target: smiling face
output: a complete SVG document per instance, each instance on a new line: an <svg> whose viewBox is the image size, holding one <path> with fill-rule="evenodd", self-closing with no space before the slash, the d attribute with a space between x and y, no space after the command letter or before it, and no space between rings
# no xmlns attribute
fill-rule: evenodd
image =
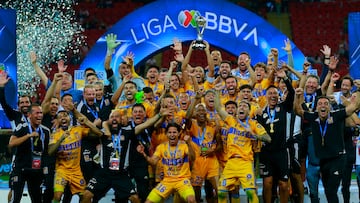
<svg viewBox="0 0 360 203"><path fill-rule="evenodd" d="M278 91L275 87L272 87L267 90L266 95L267 101L270 108L274 108L277 104L279 96Z"/></svg>
<svg viewBox="0 0 360 203"><path fill-rule="evenodd" d="M43 118L43 114L41 106L32 106L31 109L29 116L30 121L32 126L37 127L41 124Z"/></svg>
<svg viewBox="0 0 360 203"><path fill-rule="evenodd" d="M138 125L144 122L146 115L145 109L140 106L135 106L132 111L132 116L134 123Z"/></svg>
<svg viewBox="0 0 360 203"><path fill-rule="evenodd" d="M204 104L201 103L199 104L195 107L195 116L199 124L200 123L204 123L206 121L206 117L207 113L206 108L204 105Z"/></svg>
<svg viewBox="0 0 360 203"><path fill-rule="evenodd" d="M154 67L150 67L152 68L149 68L148 73L147 71L146 77L149 81L151 84L155 84L158 81L159 73L158 69Z"/></svg>
<svg viewBox="0 0 360 203"><path fill-rule="evenodd" d="M317 108L318 114L320 119L323 120L327 118L331 108L329 99L325 98L319 98L318 100L316 110Z"/></svg>
<svg viewBox="0 0 360 203"><path fill-rule="evenodd" d="M349 95L352 88L351 82L350 79L343 79L341 85L341 91L343 95Z"/></svg>
<svg viewBox="0 0 360 203"><path fill-rule="evenodd" d="M136 86L132 83L126 83L124 86L124 92L125 96L128 101L133 101L134 99L135 93L136 95L137 90Z"/></svg>
<svg viewBox="0 0 360 203"><path fill-rule="evenodd" d="M191 102L188 94L184 93L180 93L179 98L179 102L178 100L181 109L183 110L187 110Z"/></svg>
<svg viewBox="0 0 360 203"><path fill-rule="evenodd" d="M249 88L245 88L241 90L240 89L240 93L239 96L240 94L240 99L250 101L252 98L252 90Z"/></svg>
<svg viewBox="0 0 360 203"><path fill-rule="evenodd" d="M319 84L319 82L317 78L310 76L306 81L305 86L305 90L306 94L311 94L315 93L318 88Z"/></svg>
<svg viewBox="0 0 360 203"><path fill-rule="evenodd" d="M211 53L211 57L215 66L218 66L222 60L221 52L217 50L213 50Z"/></svg>
<svg viewBox="0 0 360 203"><path fill-rule="evenodd" d="M243 71L247 70L247 66L246 64L249 59L249 56L245 54L240 54L238 58L238 59L237 63L240 70Z"/></svg>
<svg viewBox="0 0 360 203"><path fill-rule="evenodd" d="M212 92L207 92L204 98L204 100L206 107L211 109L215 107L214 104L215 98L215 94Z"/></svg>
<svg viewBox="0 0 360 203"><path fill-rule="evenodd" d="M236 78L232 77L230 77L226 79L225 82L226 89L228 90L229 95L235 95L236 91L237 83Z"/></svg>
<svg viewBox="0 0 360 203"><path fill-rule="evenodd" d="M199 66L198 66L194 68L194 73L198 83L203 83L205 74L203 68Z"/></svg>
<svg viewBox="0 0 360 203"><path fill-rule="evenodd" d="M52 116L56 115L57 111L58 111L59 103L58 99L56 98L51 98L50 107L50 113Z"/></svg>
<svg viewBox="0 0 360 203"><path fill-rule="evenodd" d="M129 65L122 63L119 65L119 72L122 78L123 78L131 73L131 67Z"/></svg>
<svg viewBox="0 0 360 203"><path fill-rule="evenodd" d="M31 104L30 99L28 96L21 96L19 99L18 103L19 109L22 112L20 113L26 114L28 113L30 109L29 109Z"/></svg>
<svg viewBox="0 0 360 203"><path fill-rule="evenodd" d="M178 129L174 126L172 126L168 128L166 133L169 140L169 144L172 146L176 146L178 142L179 138L180 131L179 133Z"/></svg>
<svg viewBox="0 0 360 203"><path fill-rule="evenodd" d="M176 75L172 75L170 78L170 87L173 91L177 91L180 87L180 81L178 76Z"/></svg>
<svg viewBox="0 0 360 203"><path fill-rule="evenodd" d="M101 100L104 95L104 87L102 85L94 84L95 93L95 97L97 100Z"/></svg>
<svg viewBox="0 0 360 203"><path fill-rule="evenodd" d="M256 79L258 82L264 79L265 75L266 75L265 66L255 66L255 71Z"/></svg>
<svg viewBox="0 0 360 203"><path fill-rule="evenodd" d="M240 102L238 106L238 110L237 115L239 120L243 121L244 120L248 117L250 110L249 105L245 102Z"/></svg>
<svg viewBox="0 0 360 203"><path fill-rule="evenodd" d="M91 87L85 87L84 89L83 96L87 104L90 105L90 106L94 104L95 94L95 88Z"/></svg>
<svg viewBox="0 0 360 203"><path fill-rule="evenodd" d="M220 66L219 70L220 74L220 77L223 79L227 78L230 74L231 72L231 68L230 64L226 63L221 63Z"/></svg>
<svg viewBox="0 0 360 203"><path fill-rule="evenodd" d="M237 108L235 104L228 104L225 106L225 110L229 115L236 116L237 110Z"/></svg>
<svg viewBox="0 0 360 203"><path fill-rule="evenodd" d="M57 116L58 123L60 128L65 129L67 129L70 125L70 119L71 121L69 114L67 112L63 111L62 111L58 113Z"/></svg>

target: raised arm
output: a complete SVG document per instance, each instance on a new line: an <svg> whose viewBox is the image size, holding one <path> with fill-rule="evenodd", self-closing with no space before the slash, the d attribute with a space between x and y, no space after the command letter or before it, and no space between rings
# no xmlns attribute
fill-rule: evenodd
<svg viewBox="0 0 360 203"><path fill-rule="evenodd" d="M121 84L116 90L111 98L111 101L114 105L115 106L118 104L120 96L122 95L123 90L126 83L127 82L130 80L131 76L131 74L127 75L123 78L123 80Z"/></svg>
<svg viewBox="0 0 360 203"><path fill-rule="evenodd" d="M30 55L30 59L33 66L35 70L35 71L40 78L43 85L46 87L48 86L48 80L49 80L45 73L43 71L39 66L37 63L37 57L35 52L31 51L29 55Z"/></svg>
<svg viewBox="0 0 360 203"><path fill-rule="evenodd" d="M154 116L153 117L149 119L145 122L141 124L136 126L135 129L135 135L139 134L140 133L147 128L155 124L155 122L162 118L163 116L165 117L170 114L170 110L169 109L161 108L159 113Z"/></svg>
<svg viewBox="0 0 360 203"><path fill-rule="evenodd" d="M216 91L215 92L215 96L214 100L215 104L215 108L222 120L225 120L228 115L229 117L229 115L222 107L220 99L221 89L221 85L217 84L215 87Z"/></svg>
<svg viewBox="0 0 360 203"><path fill-rule="evenodd" d="M89 121L89 119L88 119L84 116L82 117L80 117L77 119L81 125L84 125L90 128L89 136L97 136L99 137L103 135L103 134L101 130L97 128L95 124Z"/></svg>
<svg viewBox="0 0 360 203"><path fill-rule="evenodd" d="M214 77L215 73L214 72L215 68L213 59L212 59L210 50L210 46L208 42L204 40L205 48L204 50L206 55L209 71L208 73L208 77Z"/></svg>
<svg viewBox="0 0 360 203"><path fill-rule="evenodd" d="M19 137L15 135L12 135L9 140L9 144L8 145L10 148L18 146L25 142L27 140L31 138L32 137L39 137L39 135L35 130L34 132L26 134L26 135Z"/></svg>
<svg viewBox="0 0 360 203"><path fill-rule="evenodd" d="M295 113L302 118L303 118L304 112L304 111L301 105L304 101L304 93L302 88L297 88L295 91L295 92L294 109Z"/></svg>
<svg viewBox="0 0 360 203"><path fill-rule="evenodd" d="M58 149L61 144L65 139L67 137L71 134L70 133L67 129L67 131L63 132L62 136L60 138L56 143L52 144L49 145L48 150L49 155L51 156L55 155L58 151Z"/></svg>
<svg viewBox="0 0 360 203"><path fill-rule="evenodd" d="M340 75L337 73L333 73L331 77L329 85L326 92L326 96L328 96L333 95L334 91L334 87L336 82L340 79Z"/></svg>
<svg viewBox="0 0 360 203"><path fill-rule="evenodd" d="M144 150L146 148L141 144L137 146L137 149L138 153L142 154L146 161L150 164L154 166L155 166L160 159L160 158L154 155L152 156L151 157L146 154Z"/></svg>
<svg viewBox="0 0 360 203"><path fill-rule="evenodd" d="M329 69L329 70L322 84L321 85L321 90L323 95L325 95L330 82L331 77L334 72L339 61L335 56L331 56L330 58L330 62L328 67Z"/></svg>
<svg viewBox="0 0 360 203"><path fill-rule="evenodd" d="M60 73L55 73L54 78L54 80L51 85L47 91L44 99L41 105L41 106L43 110L43 114L45 114L49 112L50 110L51 99L55 96L55 91L57 84L58 86L59 81L61 82L62 78L63 80L63 75Z"/></svg>

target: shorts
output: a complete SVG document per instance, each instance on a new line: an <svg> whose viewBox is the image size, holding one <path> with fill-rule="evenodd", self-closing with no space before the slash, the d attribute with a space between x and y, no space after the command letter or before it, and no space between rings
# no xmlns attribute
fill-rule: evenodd
<svg viewBox="0 0 360 203"><path fill-rule="evenodd" d="M93 193L93 194L98 196L101 197L107 193L111 188L115 191L115 195L116 199L126 199L131 196L131 195L136 194L136 189L129 176L125 173L117 171L111 171L108 169L99 169L96 173L93 178L91 178L87 186L86 185L86 190L88 190Z"/></svg>
<svg viewBox="0 0 360 203"><path fill-rule="evenodd" d="M191 178L191 184L194 186L202 186L203 183L205 178L218 177L219 175L219 163L216 157L217 156L209 157L205 157L201 156L196 158L194 162L192 167Z"/></svg>
<svg viewBox="0 0 360 203"><path fill-rule="evenodd" d="M193 188L191 184L190 185L190 180L186 178L174 181L169 181L165 179L158 184L150 193L147 198L149 200L153 202L159 202L164 199L165 199L169 196L176 191L177 192L178 192L181 197L186 200L189 196L195 196L195 193Z"/></svg>
<svg viewBox="0 0 360 203"><path fill-rule="evenodd" d="M234 190L236 186L240 186L241 185L244 190L248 189L252 189L256 187L255 184L254 166L253 161L245 161L240 158L232 158L228 160L228 161L220 178L218 191L219 190L225 190L229 191Z"/></svg>
<svg viewBox="0 0 360 203"><path fill-rule="evenodd" d="M289 157L288 150L284 149L284 150L274 152L264 151L260 152L260 161L259 168L261 177L265 177L276 176L279 180L283 181L287 181L289 177L289 173L290 163Z"/></svg>
<svg viewBox="0 0 360 203"><path fill-rule="evenodd" d="M54 184L54 192L64 192L64 189L68 183L71 193L74 194L81 194L85 191L86 184L85 180L80 170L78 171L69 171L65 172L65 171L61 169L57 169L55 173Z"/></svg>

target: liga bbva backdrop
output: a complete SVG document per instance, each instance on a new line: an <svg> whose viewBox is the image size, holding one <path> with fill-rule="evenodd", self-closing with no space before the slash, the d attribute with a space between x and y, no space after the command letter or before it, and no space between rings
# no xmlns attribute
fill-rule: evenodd
<svg viewBox="0 0 360 203"><path fill-rule="evenodd" d="M360 79L360 12L355 12L357 13L350 13L348 18L349 44L349 51L350 71L350 75L355 79Z"/></svg>
<svg viewBox="0 0 360 203"><path fill-rule="evenodd" d="M6 84L5 89L5 95L7 103L14 108L17 108L17 85L16 46L16 14L15 10L5 9L0 9L0 45L1 43L0 50L0 74L7 73L11 80ZM11 128L10 124L0 104L0 129L7 128L7 129Z"/></svg>
<svg viewBox="0 0 360 203"><path fill-rule="evenodd" d="M135 53L135 65L150 55L156 53L158 50L169 47L175 37L182 41L191 41L197 38L197 34L194 23L196 16L201 15L207 19L206 27L204 31L204 39L214 46L219 47L235 55L240 55L238 54L246 50L251 56L253 64L260 61L265 62L270 49L274 47L279 49L279 59L287 62L287 54L280 48L284 46L284 41L287 37L261 17L249 11L230 2L222 0L201 1L185 0L159 0L138 9L128 15L119 21L100 38L97 41L79 68L84 69L91 66L97 70L104 70L104 60L106 53L106 45L105 36L110 33L116 34L121 43L114 55L112 62L111 67L115 67L116 72L119 64L128 51ZM304 57L300 50L292 42L293 54L296 68L301 68L304 61Z"/></svg>

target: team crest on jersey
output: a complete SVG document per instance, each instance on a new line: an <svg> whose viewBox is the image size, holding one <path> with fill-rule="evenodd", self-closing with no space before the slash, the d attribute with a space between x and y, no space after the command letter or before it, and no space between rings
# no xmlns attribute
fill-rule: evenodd
<svg viewBox="0 0 360 203"><path fill-rule="evenodd" d="M167 158L168 153L166 150L164 153L165 158L166 156Z"/></svg>
<svg viewBox="0 0 360 203"><path fill-rule="evenodd" d="M331 115L327 120L328 124L333 124L334 123L333 118Z"/></svg>
<svg viewBox="0 0 360 203"><path fill-rule="evenodd" d="M280 112L280 107L279 106L275 108L276 113L277 112Z"/></svg>
<svg viewBox="0 0 360 203"><path fill-rule="evenodd" d="M121 135L120 138L121 141L124 141L125 140L125 136L123 135Z"/></svg>
<svg viewBox="0 0 360 203"><path fill-rule="evenodd" d="M266 113L265 114L264 112L263 117L265 120L268 116L268 114Z"/></svg>
<svg viewBox="0 0 360 203"><path fill-rule="evenodd" d="M251 174L247 174L246 178L249 179L253 178L252 177L252 175Z"/></svg>
<svg viewBox="0 0 360 203"><path fill-rule="evenodd" d="M76 138L76 139L80 139L80 136L78 132L75 132L74 134Z"/></svg>
<svg viewBox="0 0 360 203"><path fill-rule="evenodd" d="M105 106L109 106L110 104L110 103L109 99L105 99L104 102L105 102Z"/></svg>

